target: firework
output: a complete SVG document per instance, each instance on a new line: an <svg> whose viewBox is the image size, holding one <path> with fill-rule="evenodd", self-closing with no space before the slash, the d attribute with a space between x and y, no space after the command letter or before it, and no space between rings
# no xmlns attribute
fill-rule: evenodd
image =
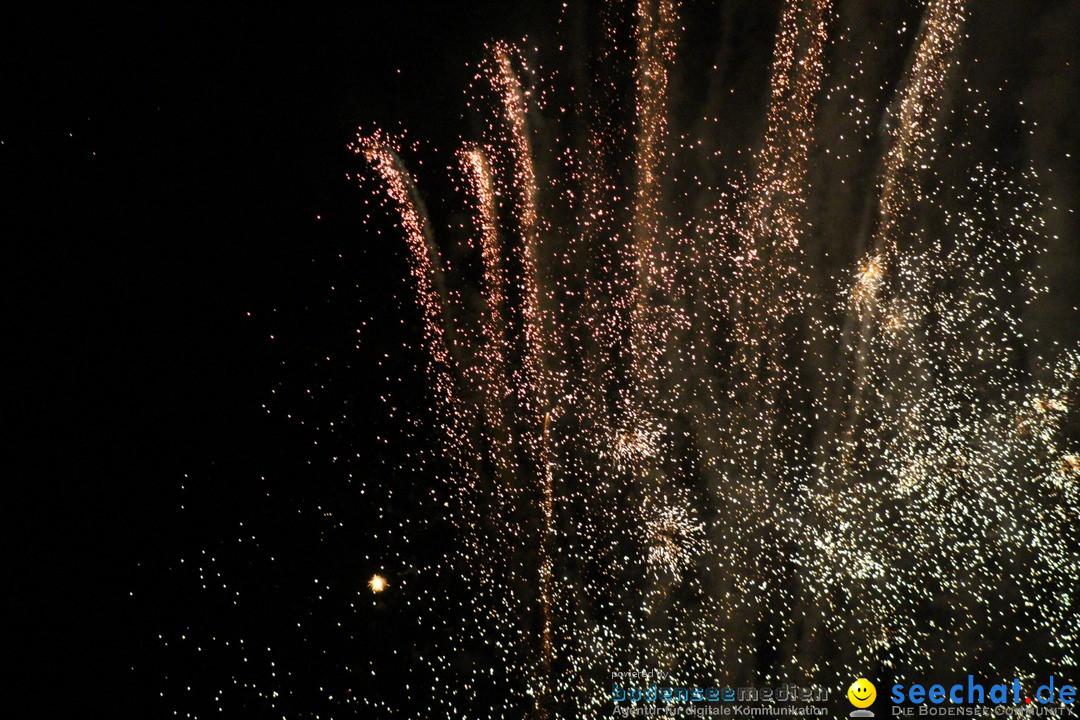
<svg viewBox="0 0 1080 720"><path fill-rule="evenodd" d="M495 42L480 73L492 102L485 138L464 143L458 161L474 215L472 244L482 266L479 309L465 307L447 287L439 247L411 177L386 135L362 136L356 145L380 180L408 243L445 447L460 543L443 560L478 581L461 623L429 666L435 677L476 697L506 696L501 705L469 709L474 716L596 717L612 666L663 668L674 682L836 681L880 664L905 672L963 672L977 662L1005 675L1040 667L1074 668L1076 612L1067 590L1075 578L1077 454L1064 428L1078 371L1071 349L1031 373L1015 358L1034 343L1022 329L1021 315L1039 281L1027 271L1043 239L1036 177L1029 170L969 163L965 184L939 181L944 125L984 119L984 107L944 113L946 89L957 76L966 9L961 0L930 0L906 72L887 115L888 139L867 198L873 220L854 242L841 278L815 265L820 234L810 211L818 104L844 80L829 77L830 28L842 23L827 0L786 2L777 31L762 142L731 186L705 187L682 172L694 145L673 132L671 90L680 47L680 7L669 0L640 0L631 19L609 7L601 62L632 61L630 120L620 131L618 110L586 112L580 144L538 143L537 121L550 122L559 89L543 85L514 46ZM433 698L430 712L455 714L458 695ZM477 648L486 653L483 667L456 662Z"/></svg>

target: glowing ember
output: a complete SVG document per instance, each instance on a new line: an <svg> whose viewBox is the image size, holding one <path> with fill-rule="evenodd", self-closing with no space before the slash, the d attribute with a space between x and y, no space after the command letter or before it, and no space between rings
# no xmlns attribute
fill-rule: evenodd
<svg viewBox="0 0 1080 720"><path fill-rule="evenodd" d="M382 576L374 573L368 582L368 586L372 592L377 594L382 592L387 588L388 584L387 580Z"/></svg>

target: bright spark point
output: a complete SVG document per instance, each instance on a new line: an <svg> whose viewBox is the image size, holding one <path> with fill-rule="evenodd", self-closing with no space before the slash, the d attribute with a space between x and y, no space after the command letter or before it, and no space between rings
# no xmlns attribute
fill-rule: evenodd
<svg viewBox="0 0 1080 720"><path fill-rule="evenodd" d="M368 581L368 586L372 592L377 594L382 592L387 588L388 584L387 580L382 576L378 574L374 574Z"/></svg>

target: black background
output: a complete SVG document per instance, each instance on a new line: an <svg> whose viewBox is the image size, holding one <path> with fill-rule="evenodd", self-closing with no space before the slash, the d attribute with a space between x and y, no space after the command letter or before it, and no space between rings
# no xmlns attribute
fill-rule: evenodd
<svg viewBox="0 0 1080 720"><path fill-rule="evenodd" d="M196 659L167 655L157 637L212 612L220 625L229 619L200 603L191 577L170 575L178 560L237 537L237 519L276 513L267 523L298 536L278 541L315 544L311 521L282 519L281 505L258 504L263 476L304 496L312 440L300 427L261 410L278 384L304 389L306 367L365 318L383 318L361 354L399 346L411 331L395 329L404 275L399 242L371 243L357 188L344 177L360 165L347 148L359 125L409 126L438 145L458 137L465 89L488 40L520 36L554 14L555 2L490 3L354 3L333 9L294 4L256 10L213 4L135 4L104 8L6 4L0 12L3 99L0 126L9 358L15 361L6 381L11 427L6 515L13 572L9 592L17 604L5 625L5 686L37 717L142 717L171 715L175 698L159 699L170 672L198 682ZM373 407L386 384L372 364L352 372L357 442L373 435L380 412ZM355 284L345 302L332 299L334 279ZM364 655L365 638L352 651Z"/></svg>

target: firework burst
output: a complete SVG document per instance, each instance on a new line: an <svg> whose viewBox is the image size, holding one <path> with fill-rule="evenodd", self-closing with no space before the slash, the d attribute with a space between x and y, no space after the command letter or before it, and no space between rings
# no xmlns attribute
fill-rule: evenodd
<svg viewBox="0 0 1080 720"><path fill-rule="evenodd" d="M663 667L674 682L818 681L828 685L879 664L905 671L963 672L977 665L1008 675L1038 667L1075 668L1076 500L1080 461L1064 430L1078 371L1074 350L1027 367L1016 359L1036 344L1023 330L1022 311L1040 282L1027 271L1042 242L1038 180L1031 171L969 163L964 184L944 181L942 127L958 132L987 118L983 105L945 110L946 89L959 83L966 2L929 0L906 73L886 114L887 145L866 195L872 221L857 238L838 278L818 265L809 173L828 141L816 135L817 106L845 84L825 62L838 19L829 0L790 0L784 6L775 43L763 138L731 185L711 186L684 171L696 144L673 131L670 91L680 49L680 6L667 0L640 0L631 18L607 9L601 63L629 59L634 71L592 90L600 96L625 80L634 90L626 108L584 113L572 139L557 119L572 105L508 43L495 43L478 76L491 111L483 138L462 144L458 177L473 207L471 246L481 268L476 308L447 287L441 253L412 177L386 135L362 135L355 145L380 181L409 248L445 449L460 541L444 563L482 581L464 615L429 668L445 686L469 688L469 697L505 697L472 716L597 717L611 667ZM429 711L457 716L460 696L435 697ZM456 662L479 646L487 655L484 667ZM487 665L504 668L516 687L500 686Z"/></svg>

